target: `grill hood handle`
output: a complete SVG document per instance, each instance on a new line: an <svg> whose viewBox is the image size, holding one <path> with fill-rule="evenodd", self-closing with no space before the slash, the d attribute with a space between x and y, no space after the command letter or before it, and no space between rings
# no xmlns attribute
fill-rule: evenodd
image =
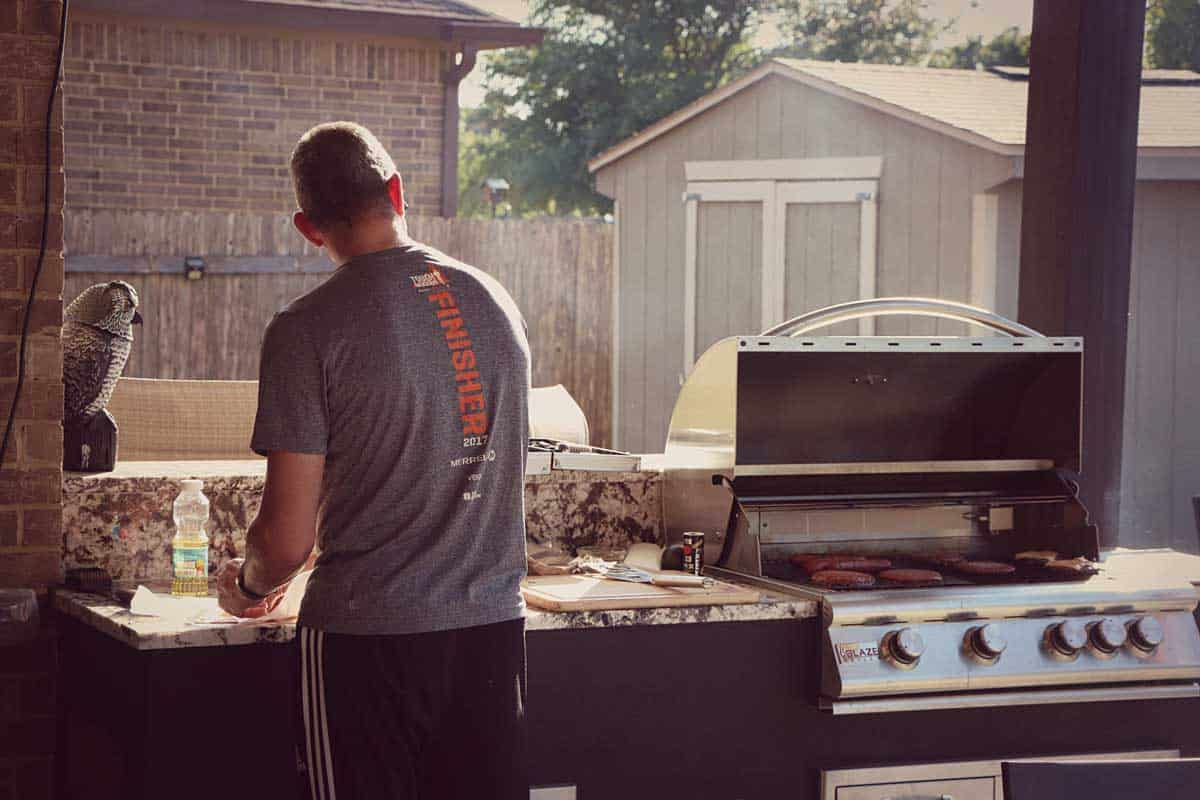
<svg viewBox="0 0 1200 800"><path fill-rule="evenodd" d="M800 315L764 331L762 336L800 336L820 328L847 321L880 316L901 315L938 317L980 326L1014 337L1045 338L1038 331L982 308L955 302L929 298L909 297L892 297L860 300L830 306Z"/></svg>

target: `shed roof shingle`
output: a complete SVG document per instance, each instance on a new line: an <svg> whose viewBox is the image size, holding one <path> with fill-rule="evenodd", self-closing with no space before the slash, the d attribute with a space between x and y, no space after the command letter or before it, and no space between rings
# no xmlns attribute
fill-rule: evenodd
<svg viewBox="0 0 1200 800"><path fill-rule="evenodd" d="M779 59L781 63L794 70L957 128L975 133L998 144L1024 146L1028 82L985 71ZM1200 75L1179 70L1161 71L1148 71L1141 92L1138 147L1200 147ZM1175 85L1159 82L1173 80L1184 82L1187 76L1197 79L1194 85Z"/></svg>
<svg viewBox="0 0 1200 800"><path fill-rule="evenodd" d="M710 93L591 159L588 166L592 172L618 159L767 76L780 75L838 95L997 152L1019 154L1024 145L1028 85L1026 71L1011 68L1003 71L965 70L788 59L772 60L740 79ZM1138 147L1142 149L1165 148L1200 148L1200 74L1181 70L1149 70L1144 73L1140 104Z"/></svg>

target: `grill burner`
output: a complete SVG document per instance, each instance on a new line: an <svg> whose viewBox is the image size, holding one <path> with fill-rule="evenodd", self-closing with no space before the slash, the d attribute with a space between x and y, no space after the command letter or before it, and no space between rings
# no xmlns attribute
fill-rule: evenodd
<svg viewBox="0 0 1200 800"><path fill-rule="evenodd" d="M1099 563L1098 533L1078 499L1082 416L1082 340L1074 338L1050 339L978 308L912 298L857 302L812 313L760 336L725 339L711 347L694 366L678 397L667 443L664 500L668 541L678 541L684 531L703 531L709 537L705 557L714 573L820 601L825 629L821 705L837 713L1200 695L1200 634L1192 617L1197 595L1191 585L1097 566L1097 574L1075 574L1014 557L1030 550L1056 552L1059 558ZM869 588L832 589L813 586L808 573L788 559L798 553L888 558L898 569L936 569L943 584L920 588L881 580ZM912 312L949 317L1020 337L806 337L808 329L864 316ZM1011 575L977 575L927 560L937 552L1011 563L1017 568Z"/></svg>

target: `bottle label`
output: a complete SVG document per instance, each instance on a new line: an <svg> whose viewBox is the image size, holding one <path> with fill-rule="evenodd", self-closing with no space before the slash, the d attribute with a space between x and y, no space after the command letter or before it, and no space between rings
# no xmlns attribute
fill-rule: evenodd
<svg viewBox="0 0 1200 800"><path fill-rule="evenodd" d="M206 545L197 547L177 546L173 548L173 561L174 577L179 578L207 578L208 572L208 547Z"/></svg>

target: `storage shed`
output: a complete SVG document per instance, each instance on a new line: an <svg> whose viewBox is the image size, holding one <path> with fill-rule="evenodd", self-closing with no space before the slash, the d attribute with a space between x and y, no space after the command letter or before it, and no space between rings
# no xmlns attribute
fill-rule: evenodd
<svg viewBox="0 0 1200 800"><path fill-rule="evenodd" d="M777 59L694 102L591 160L598 190L615 200L618 232L614 325L613 421L617 446L636 451L660 451L681 379L709 345L728 334L755 333L802 312L837 302L874 296L919 295L965 301L1016 318L1028 70L1013 68L972 71ZM1200 273L1200 73L1150 70L1143 74L1139 133L1120 542L1199 550L1190 497L1200 491ZM889 318L830 328L829 333L964 334L961 325L928 319Z"/></svg>

